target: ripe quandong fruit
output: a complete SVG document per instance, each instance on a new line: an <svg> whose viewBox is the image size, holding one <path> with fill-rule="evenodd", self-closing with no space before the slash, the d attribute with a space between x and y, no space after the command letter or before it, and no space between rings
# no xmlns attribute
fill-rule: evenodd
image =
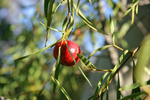
<svg viewBox="0 0 150 100"><path fill-rule="evenodd" d="M54 48L53 53L54 56L57 61L59 50L60 45L61 47L61 55L60 62L62 65L71 66L75 64L70 54L66 44L65 41L62 41L57 44L56 45ZM66 40L66 42L67 42L71 52L73 56L77 63L79 62L79 59L77 55L78 53L81 54L80 48L79 47L76 43L72 41Z"/></svg>

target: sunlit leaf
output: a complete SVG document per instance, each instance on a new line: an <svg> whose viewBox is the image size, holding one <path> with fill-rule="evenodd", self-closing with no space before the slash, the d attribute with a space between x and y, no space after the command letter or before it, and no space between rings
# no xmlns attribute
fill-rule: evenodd
<svg viewBox="0 0 150 100"><path fill-rule="evenodd" d="M111 45L107 45L105 46L104 46L100 48L99 48L94 51L89 55L88 59L90 59L90 57L94 55L96 52L101 51L107 48L113 46Z"/></svg>
<svg viewBox="0 0 150 100"><path fill-rule="evenodd" d="M114 26L114 22L112 18L111 17L110 15L110 27L111 35L113 36L115 28Z"/></svg>
<svg viewBox="0 0 150 100"><path fill-rule="evenodd" d="M78 56L82 62L86 65L86 67L92 68L96 68L86 57L80 54L78 54Z"/></svg>
<svg viewBox="0 0 150 100"><path fill-rule="evenodd" d="M97 71L106 71L110 72L112 70L103 69L99 69L94 66L89 60L90 59L88 59L84 56L80 54L77 54L81 61L87 66L84 67L90 70Z"/></svg>
<svg viewBox="0 0 150 100"><path fill-rule="evenodd" d="M119 59L118 63L116 65L113 69L110 75L107 79L103 86L102 87L99 92L99 94L100 96L102 92L103 94L104 89L108 88L107 87L110 83L112 79L117 73L119 70L120 69L118 69L120 64L125 62L126 61L132 56L130 52L127 50L125 51L124 52Z"/></svg>
<svg viewBox="0 0 150 100"><path fill-rule="evenodd" d="M65 96L67 99L68 100L72 100L67 92L62 86L63 85L60 85L59 81L53 77L51 76L52 81L58 86L61 91Z"/></svg>
<svg viewBox="0 0 150 100"><path fill-rule="evenodd" d="M98 30L95 26L94 28L94 24L93 26L92 24L82 13L80 9L78 9L76 4L74 2L74 8L79 10L77 10L78 12L77 11L78 14L85 24L86 24L92 29L100 33L105 34L105 32L103 30L99 29Z"/></svg>
<svg viewBox="0 0 150 100"><path fill-rule="evenodd" d="M55 28L49 27L48 28L54 31L61 32L62 32L62 31ZM40 24L44 26L46 29L46 27L41 21Z"/></svg>
<svg viewBox="0 0 150 100"><path fill-rule="evenodd" d="M45 15L47 15L46 19L47 17L47 26L46 31L47 29L47 34L46 38L45 47L46 47L49 35L49 31L51 30L47 27L50 27L54 13L53 10L54 12L54 8L55 0L49 0L49 2L47 1L48 4L44 4L49 7L46 8L48 9L44 11L48 13Z"/></svg>
<svg viewBox="0 0 150 100"><path fill-rule="evenodd" d="M26 58L31 56L36 55L42 52L43 52L49 48L54 46L58 41L54 43L40 50L30 54L20 57L14 60L17 61L18 61Z"/></svg>
<svg viewBox="0 0 150 100"><path fill-rule="evenodd" d="M134 84L127 85L123 87L122 87L118 90L122 91L125 91L135 89L141 87L140 83L132 83ZM150 84L150 80L147 81L143 83L146 85L149 85Z"/></svg>
<svg viewBox="0 0 150 100"><path fill-rule="evenodd" d="M134 6L132 9L132 17L131 24L133 24L134 20L134 16L135 8Z"/></svg>
<svg viewBox="0 0 150 100"><path fill-rule="evenodd" d="M126 11L124 14L125 17L132 9L133 8L137 5L138 5L139 1L140 0L134 0L134 1Z"/></svg>

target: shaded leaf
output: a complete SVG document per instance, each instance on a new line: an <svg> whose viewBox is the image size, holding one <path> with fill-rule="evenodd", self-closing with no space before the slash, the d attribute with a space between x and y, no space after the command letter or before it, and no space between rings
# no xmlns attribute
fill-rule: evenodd
<svg viewBox="0 0 150 100"><path fill-rule="evenodd" d="M71 56L74 62L78 68L81 73L87 81L92 88L92 85L90 81L89 80L80 67L75 60L71 52L67 42L65 40L66 45Z"/></svg>
<svg viewBox="0 0 150 100"><path fill-rule="evenodd" d="M112 79L116 74L119 70L120 67L118 66L122 63L126 63L124 62L126 61L132 56L130 52L128 50L124 51L124 52L119 59L118 63L116 65L113 69L110 75L107 79L105 83L103 85L99 92L99 95L102 95L100 94L104 92L104 89L106 89L108 85L109 85L112 80Z"/></svg>
<svg viewBox="0 0 150 100"><path fill-rule="evenodd" d="M60 62L61 54L61 47L59 47L59 51L58 56L55 67L55 71L54 78L58 80L59 72L60 66L61 66ZM53 89L54 94L56 90L56 84L54 82Z"/></svg>
<svg viewBox="0 0 150 100"><path fill-rule="evenodd" d="M44 0L44 13L46 18L47 18L48 10L48 5L50 0Z"/></svg>
<svg viewBox="0 0 150 100"><path fill-rule="evenodd" d="M97 87L93 96L93 99L91 100L96 100L96 98L98 94L98 92L103 81L109 73L110 72L106 72L98 83L97 86Z"/></svg>
<svg viewBox="0 0 150 100"><path fill-rule="evenodd" d="M140 83L141 85L145 85L143 83L146 81L144 77L145 77L145 68L148 67L149 67L150 55L150 51L149 53L150 48L149 43L150 45L150 35L146 36L146 37L142 42L142 44L138 52L137 58L138 58L137 64L136 65L133 71L133 75L136 83Z"/></svg>
<svg viewBox="0 0 150 100"><path fill-rule="evenodd" d="M118 76L117 89L117 100L120 100L121 98L121 92L119 91L120 85L120 81L119 74L118 72Z"/></svg>
<svg viewBox="0 0 150 100"><path fill-rule="evenodd" d="M133 98L137 97L136 98L140 97L144 95L148 95L144 92L138 92L140 93L135 93L127 96L121 99L122 100L128 100L132 98Z"/></svg>
<svg viewBox="0 0 150 100"><path fill-rule="evenodd" d="M65 96L67 99L68 100L72 100L67 92L60 84L58 80L51 76L52 81L58 86L61 91Z"/></svg>

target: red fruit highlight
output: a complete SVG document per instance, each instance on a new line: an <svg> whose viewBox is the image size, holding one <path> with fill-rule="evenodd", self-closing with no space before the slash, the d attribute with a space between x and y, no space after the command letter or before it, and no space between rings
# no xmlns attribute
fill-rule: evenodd
<svg viewBox="0 0 150 100"><path fill-rule="evenodd" d="M59 49L60 45L61 47L61 55L60 62L62 65L71 66L75 65L75 64L70 54L66 44L65 41L62 41L57 44L56 45L54 48L53 53L54 56L57 61ZM81 54L80 48L79 47L75 42L67 40L66 42L67 42L71 52L73 56L77 63L79 62L79 59L77 55L78 53ZM62 43L62 47L61 45Z"/></svg>

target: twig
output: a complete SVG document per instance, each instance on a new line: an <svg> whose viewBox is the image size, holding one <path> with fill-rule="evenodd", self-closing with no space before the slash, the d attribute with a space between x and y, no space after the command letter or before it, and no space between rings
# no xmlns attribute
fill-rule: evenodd
<svg viewBox="0 0 150 100"><path fill-rule="evenodd" d="M129 58L125 58L127 59L119 66L121 67L118 67L118 68L114 74L113 75L106 87L103 89L102 93L104 93L108 86L112 81L115 76L124 65L133 55L134 57L134 55L139 49L139 48L138 46L135 50L134 48L134 51L129 53L131 54L127 57ZM97 98L101 97L100 96L100 94L98 94Z"/></svg>

